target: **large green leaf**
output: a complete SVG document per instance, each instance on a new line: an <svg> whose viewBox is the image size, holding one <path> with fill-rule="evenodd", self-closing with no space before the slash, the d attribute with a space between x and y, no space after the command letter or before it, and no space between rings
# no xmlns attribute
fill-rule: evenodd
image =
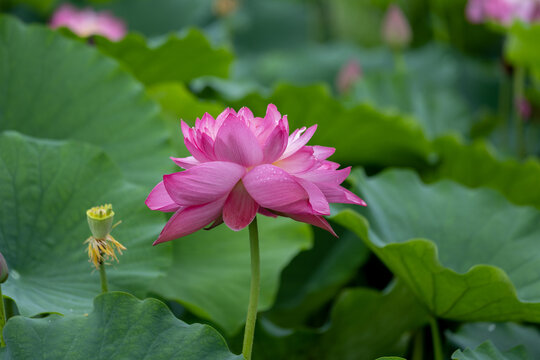
<svg viewBox="0 0 540 360"><path fill-rule="evenodd" d="M338 240L324 230L315 229L315 240L313 248L297 255L283 272L281 283L275 305L267 315L271 320L280 326L287 327L297 327L332 299L346 283L355 277L359 268L368 258L369 250L357 236L349 231L341 231L335 228L340 237Z"/></svg>
<svg viewBox="0 0 540 360"><path fill-rule="evenodd" d="M526 24L516 21L510 29L508 38L506 43L505 52L506 57L514 64L518 66L523 66L533 68L539 70L540 52L540 48L537 44L538 37L540 36L540 25L536 24Z"/></svg>
<svg viewBox="0 0 540 360"><path fill-rule="evenodd" d="M163 303L154 299L139 300L129 294L118 292L112 292L95 297L93 311L85 315L58 316L54 315L40 319L30 319L19 316L10 319L4 329L4 338L7 345L0 354L4 360L29 359L61 359L80 360L87 359L106 360L112 359L195 360L239 360L244 358L240 355L234 355L229 351L223 338L213 329L206 325L197 324L189 325L177 319Z"/></svg>
<svg viewBox="0 0 540 360"><path fill-rule="evenodd" d="M27 26L7 16L1 16L0 21L0 125L0 130L16 130L28 135L56 139L75 139L95 144L104 148L129 176L130 180L147 184L154 183L168 164L167 132L159 116L159 105L147 98L141 85L123 71L118 64L96 50L77 41L68 39L41 26Z"/></svg>
<svg viewBox="0 0 540 360"><path fill-rule="evenodd" d="M537 183L540 176L540 164L534 157L522 162L512 159L500 160L495 156L494 151L483 142L479 142L469 145L463 145L454 137L441 137L434 142L434 146L439 156L438 166L431 172L426 174L425 178L430 181L447 178L457 181L469 187L477 187L484 186L498 190L511 201L519 205L533 205L540 209L540 188Z"/></svg>
<svg viewBox="0 0 540 360"><path fill-rule="evenodd" d="M103 38L97 38L97 46L108 55L117 59L127 67L139 80L148 85L163 82L171 82L175 81L187 83L193 79L205 75L227 77L230 64L234 56L228 51L222 48L214 49L200 31L192 29L182 37L172 34L157 43L148 44L142 35L135 34L129 34L122 40L118 42L113 42Z"/></svg>
<svg viewBox="0 0 540 360"><path fill-rule="evenodd" d="M355 212L348 210L338 215L334 220L356 232L397 276L403 279L434 315L450 319L469 321L503 321L522 320L540 322L540 275L536 270L540 264L540 229L537 225L540 220L540 211L530 207L518 207L508 202L504 197L490 189L467 189L451 181L443 181L430 185L423 184L415 174L409 171L393 170L368 179L357 171L353 177L356 189L361 192L368 205L365 215L367 219Z"/></svg>
<svg viewBox="0 0 540 360"><path fill-rule="evenodd" d="M507 351L521 345L524 347L527 354L527 358L534 359L540 358L540 332L536 327L521 325L514 323L471 323L462 325L456 332L447 332L446 336L449 340L460 348L474 348L489 339L499 350Z"/></svg>
<svg viewBox="0 0 540 360"><path fill-rule="evenodd" d="M432 138L450 132L459 134L467 138L475 120L475 119L465 101L455 92L448 88L429 87L419 82L415 74L405 73L395 73L388 71L367 75L354 86L354 96L356 101L367 102L379 108L413 116L421 125L426 135Z"/></svg>
<svg viewBox="0 0 540 360"><path fill-rule="evenodd" d="M398 282L382 293L371 289L361 288L347 290L341 294L332 310L331 327L321 338L320 351L325 355L324 359L367 360L386 355L404 355L412 331L426 324L428 320L427 314L424 308L416 299L405 285Z"/></svg>
<svg viewBox="0 0 540 360"><path fill-rule="evenodd" d="M502 352L498 349L489 341L488 341L473 349L467 349L463 351L457 350L452 356L452 360L533 360L527 356L523 347L517 347L506 352Z"/></svg>
<svg viewBox="0 0 540 360"><path fill-rule="evenodd" d="M92 6L102 10L107 10L126 22L129 30L143 33L144 35L153 37L180 30L188 26L201 26L207 24L215 17L212 12L213 0L200 0L196 1L188 0L118 0L111 1L101 0L81 0L85 2L93 2ZM99 2L104 4L95 4Z"/></svg>
<svg viewBox="0 0 540 360"><path fill-rule="evenodd" d="M277 87L273 94L268 98L252 95L237 103L237 107L244 105L251 106L255 114L264 114L267 103L274 103L282 114L286 114L291 128L298 128L311 125L318 124L318 129L310 143L327 146L339 146L332 160L349 164L378 165L424 165L429 159L431 145L426 138L419 124L413 119L398 115L382 113L369 105L360 105L348 108L331 96L327 87L319 86L298 87L284 84Z"/></svg>
<svg viewBox="0 0 540 360"><path fill-rule="evenodd" d="M170 133L175 152L171 154L177 157L182 157L190 155L186 149L180 127L180 119L185 120L188 124L193 125L196 118L201 118L206 111L215 117L225 109L225 106L217 102L201 100L195 97L182 83L161 83L149 87L146 93L161 104L163 110L167 128Z"/></svg>
<svg viewBox="0 0 540 360"><path fill-rule="evenodd" d="M155 291L165 298L176 300L200 317L212 320L229 334L233 334L239 330L245 320L249 295L250 281L250 267L249 242L247 229L236 233L223 225L210 231L201 231L173 242L173 264L167 275L156 284ZM311 234L308 225L281 218L273 219L261 217L259 230L261 259L261 291L258 310L268 309L273 303L277 290L281 271L298 252L311 246Z"/></svg>
<svg viewBox="0 0 540 360"><path fill-rule="evenodd" d="M32 315L44 312L75 313L89 312L91 305L91 299L100 292L99 272L94 270L88 262L84 241L90 236L85 210L93 206L112 203L117 219L123 221L113 232L113 236L127 247L118 264L114 263L107 268L110 285L113 289L126 289L143 296L157 277L162 275L171 262L170 248L150 246L164 224L163 218L147 209L144 203L147 191L123 180L122 173L104 153L94 146L72 142L36 140L11 132L0 136L0 222L0 248L10 268L10 278L2 285L4 294L14 299L22 315Z"/></svg>
<svg viewBox="0 0 540 360"><path fill-rule="evenodd" d="M329 323L319 329L299 329L295 331L279 328L268 321L263 316L257 329L254 349L258 359L277 359L308 360L312 359L331 360L337 359L350 360L371 360L384 355L403 355L407 348L412 332L426 324L427 320L427 314L423 307L404 284L392 284L383 292L367 288L353 288L345 290L337 299L332 309Z"/></svg>

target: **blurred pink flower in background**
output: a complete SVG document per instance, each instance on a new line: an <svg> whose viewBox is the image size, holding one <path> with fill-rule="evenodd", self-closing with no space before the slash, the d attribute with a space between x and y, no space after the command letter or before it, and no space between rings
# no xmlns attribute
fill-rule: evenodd
<svg viewBox="0 0 540 360"><path fill-rule="evenodd" d="M504 25L509 25L515 20L520 20L528 23L533 22L538 20L540 15L540 0L469 0L466 9L466 15L469 21L473 23L480 23L488 21L494 21Z"/></svg>
<svg viewBox="0 0 540 360"><path fill-rule="evenodd" d="M275 106L269 104L265 118L255 117L246 106L237 113L229 107L215 119L207 113L201 119L197 119L193 128L182 121L181 126L186 147L192 156L184 158L170 158L178 165L187 170L163 176L163 180L156 185L145 201L149 209L175 213L170 219L154 244L172 240L190 234L212 223L212 227L224 223L233 230L238 231L249 225L258 213L272 217L283 216L318 226L336 235L323 216L330 215L329 202L365 205L362 199L339 185L349 176L350 168L338 170L339 164L326 159L334 153L334 148L306 145L315 132L316 127L296 129L290 136L287 117L280 114Z"/></svg>
<svg viewBox="0 0 540 360"><path fill-rule="evenodd" d="M409 22L399 6L391 4L388 9L383 20L382 29L382 37L385 43L394 50L400 50L408 47L412 39L412 31Z"/></svg>
<svg viewBox="0 0 540 360"><path fill-rule="evenodd" d="M336 87L339 93L343 94L349 91L354 83L359 80L362 76L363 72L359 62L354 59L347 62L340 70L337 76L336 81Z"/></svg>
<svg viewBox="0 0 540 360"><path fill-rule="evenodd" d="M79 36L86 37L93 35L101 35L113 41L117 41L123 38L127 32L125 23L121 19L117 18L108 12L97 12L89 8L80 10L68 4L64 4L56 10L51 19L50 23L50 27L54 29L61 27L66 27Z"/></svg>
<svg viewBox="0 0 540 360"><path fill-rule="evenodd" d="M515 100L515 105L517 109L519 115L522 120L526 121L530 119L532 115L532 107L530 102L524 97L520 97Z"/></svg>

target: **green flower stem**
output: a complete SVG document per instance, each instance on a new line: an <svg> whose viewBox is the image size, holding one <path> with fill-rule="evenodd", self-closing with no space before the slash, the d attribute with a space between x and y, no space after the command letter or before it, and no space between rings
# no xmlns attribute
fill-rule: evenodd
<svg viewBox="0 0 540 360"><path fill-rule="evenodd" d="M260 289L260 264L259 245L258 232L257 219L256 216L249 226L250 247L251 253L251 282L249 302L245 328L242 353L246 360L251 360L251 355L252 351L256 319L257 315L258 301Z"/></svg>
<svg viewBox="0 0 540 360"><path fill-rule="evenodd" d="M424 344L424 333L423 329L419 329L415 335L414 338L412 353L412 359L410 360L423 360L424 358L424 350L423 352Z"/></svg>
<svg viewBox="0 0 540 360"><path fill-rule="evenodd" d="M99 267L102 293L104 293L108 292L108 286L106 274L105 269L105 265L103 261L101 261Z"/></svg>
<svg viewBox="0 0 540 360"><path fill-rule="evenodd" d="M525 157L527 151L526 148L523 120L519 111L519 105L518 101L524 97L525 79L526 75L525 70L523 67L516 66L514 76L514 106L515 110L514 114L515 124L515 134L517 150L517 155L521 158Z"/></svg>
<svg viewBox="0 0 540 360"><path fill-rule="evenodd" d="M394 50L393 54L394 56L394 64L396 73L401 74L405 74L407 71L407 67L404 55L402 50Z"/></svg>
<svg viewBox="0 0 540 360"><path fill-rule="evenodd" d="M6 316L5 309L4 300L1 288L1 285L0 288L0 336L0 343L3 348L5 344L3 336L3 329L6 322Z"/></svg>
<svg viewBox="0 0 540 360"><path fill-rule="evenodd" d="M434 359L437 360L443 360L443 354L441 342L440 335L438 327L437 320L435 317L431 317L430 322L431 331L433 347L434 355Z"/></svg>

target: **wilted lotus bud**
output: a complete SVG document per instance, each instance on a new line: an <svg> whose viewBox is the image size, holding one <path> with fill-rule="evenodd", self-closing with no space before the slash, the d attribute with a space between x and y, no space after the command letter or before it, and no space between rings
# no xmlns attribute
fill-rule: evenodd
<svg viewBox="0 0 540 360"><path fill-rule="evenodd" d="M87 239L84 243L88 243L88 252L89 260L97 269L105 260L112 259L118 261L115 251L118 251L121 255L123 250L127 249L123 245L114 239L110 234L112 230L118 223L113 225L114 216L115 214L111 204L104 205L93 207L87 210L87 218L92 236Z"/></svg>
<svg viewBox="0 0 540 360"><path fill-rule="evenodd" d="M3 283L8 279L9 271L6 260L5 259L1 253L0 254L0 283Z"/></svg>
<svg viewBox="0 0 540 360"><path fill-rule="evenodd" d="M400 8L396 5L392 4L388 9L383 20L382 31L383 39L386 44L394 50L401 50L409 46L412 39L412 32L408 21Z"/></svg>
<svg viewBox="0 0 540 360"><path fill-rule="evenodd" d="M355 60L351 60L345 64L340 70L337 77L336 82L336 86L338 90L341 94L348 92L354 83L362 77L362 69L359 63Z"/></svg>

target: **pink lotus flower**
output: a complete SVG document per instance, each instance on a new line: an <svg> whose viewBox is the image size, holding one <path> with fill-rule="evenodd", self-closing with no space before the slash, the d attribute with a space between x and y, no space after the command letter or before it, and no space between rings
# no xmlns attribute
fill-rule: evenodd
<svg viewBox="0 0 540 360"><path fill-rule="evenodd" d="M365 206L364 201L340 185L350 173L350 167L338 170L339 164L326 160L336 149L327 147L306 145L315 132L316 127L296 129L290 136L287 117L280 114L275 106L270 103L264 118L255 117L246 106L237 113L229 107L215 119L207 113L195 122L195 127L191 128L182 120L181 125L185 144L192 156L184 158L170 158L178 165L187 170L163 176L163 180L156 185L146 200L146 204L150 209L174 213L153 245L188 235L212 223L212 227L224 223L233 230L238 231L249 225L258 213L271 217L284 216L323 228L336 235L323 216L330 215L329 202L357 204Z"/></svg>
<svg viewBox="0 0 540 360"><path fill-rule="evenodd" d="M123 38L126 33L126 27L125 23L108 12L96 12L89 8L80 10L68 4L62 4L53 15L50 22L50 27L54 29L61 27L66 27L79 36L86 37L93 35L101 35L113 41L117 41Z"/></svg>
<svg viewBox="0 0 540 360"><path fill-rule="evenodd" d="M540 11L540 0L469 0L466 9L466 15L469 21L473 23L481 23L487 21L494 21L504 25L509 25L515 20L520 20L529 23L538 20L538 16Z"/></svg>

